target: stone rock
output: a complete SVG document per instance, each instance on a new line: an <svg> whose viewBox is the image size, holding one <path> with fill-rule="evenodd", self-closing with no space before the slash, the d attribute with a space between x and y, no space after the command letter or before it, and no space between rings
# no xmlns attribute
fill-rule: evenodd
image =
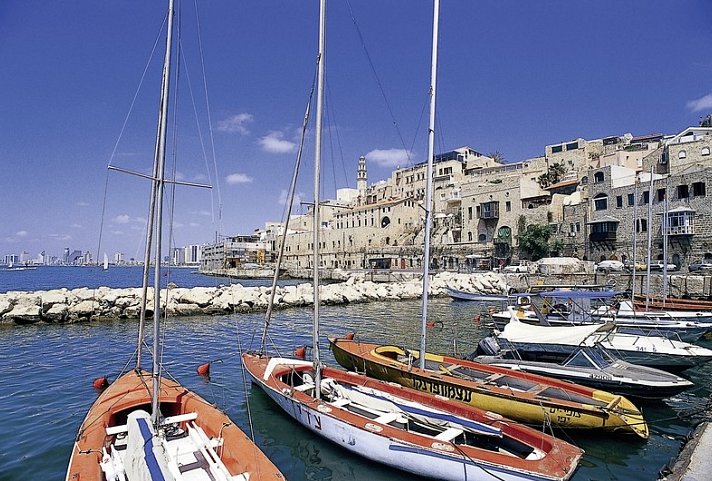
<svg viewBox="0 0 712 481"><path fill-rule="evenodd" d="M80 318L89 318L100 313L99 306L99 302L92 300L84 300L75 305L69 307L68 312L70 316L75 315Z"/></svg>
<svg viewBox="0 0 712 481"><path fill-rule="evenodd" d="M69 307L65 304L55 303L50 306L43 314L42 319L52 322L64 322L68 319Z"/></svg>
<svg viewBox="0 0 712 481"><path fill-rule="evenodd" d="M3 315L3 319L7 319L19 324L30 323L36 323L41 321L41 308L39 305L30 303L19 303L14 305L12 310Z"/></svg>

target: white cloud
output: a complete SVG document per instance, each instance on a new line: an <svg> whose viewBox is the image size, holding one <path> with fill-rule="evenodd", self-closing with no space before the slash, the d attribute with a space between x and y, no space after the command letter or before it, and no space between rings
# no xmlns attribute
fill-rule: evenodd
<svg viewBox="0 0 712 481"><path fill-rule="evenodd" d="M217 122L217 130L220 131L230 133L238 133L242 135L246 135L250 133L246 126L253 121L253 116L248 113L241 113Z"/></svg>
<svg viewBox="0 0 712 481"><path fill-rule="evenodd" d="M225 178L226 182L230 185L249 183L253 182L253 178L245 174L239 173L235 173L229 175Z"/></svg>
<svg viewBox="0 0 712 481"><path fill-rule="evenodd" d="M70 227L80 229L84 228L83 227L81 224L73 223L75 224L71 224Z"/></svg>
<svg viewBox="0 0 712 481"><path fill-rule="evenodd" d="M293 206L293 210L299 208L305 197L305 194L301 192L295 192L295 196ZM280 196L278 200L278 205L286 205L288 201L288 192L285 188L280 192Z"/></svg>
<svg viewBox="0 0 712 481"><path fill-rule="evenodd" d="M367 161L375 162L378 165L382 167L397 167L407 165L409 162L409 156L412 157L412 153L403 149L375 149L365 155Z"/></svg>
<svg viewBox="0 0 712 481"><path fill-rule="evenodd" d="M284 135L282 132L274 131L261 138L257 141L264 151L271 153L287 153L295 151L297 143L284 139Z"/></svg>
<svg viewBox="0 0 712 481"><path fill-rule="evenodd" d="M131 220L130 216L126 214L122 214L117 216L112 219L113 222L117 224L128 224Z"/></svg>
<svg viewBox="0 0 712 481"><path fill-rule="evenodd" d="M58 241L67 241L72 240L72 237L68 235L64 234L49 234L48 237Z"/></svg>
<svg viewBox="0 0 712 481"><path fill-rule="evenodd" d="M712 109L712 92L698 99L687 102L687 107L693 112L701 111L706 110Z"/></svg>
<svg viewBox="0 0 712 481"><path fill-rule="evenodd" d="M28 232L24 230L22 230L17 232L14 234L18 237L24 237L28 235Z"/></svg>
<svg viewBox="0 0 712 481"><path fill-rule="evenodd" d="M81 207L86 207L90 205L88 202L82 201L80 201L75 204L75 205Z"/></svg>

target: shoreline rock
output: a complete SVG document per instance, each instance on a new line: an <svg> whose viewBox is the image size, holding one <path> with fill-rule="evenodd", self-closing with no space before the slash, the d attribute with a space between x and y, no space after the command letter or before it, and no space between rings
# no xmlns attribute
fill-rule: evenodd
<svg viewBox="0 0 712 481"><path fill-rule="evenodd" d="M81 288L71 290L64 288L45 291L11 291L0 294L0 324L69 323L111 319L137 319L140 308L141 288L116 288L99 287L95 289ZM240 283L226 286L185 288L171 286L161 290L162 302L168 301L164 308L169 316L187 316L218 315L262 311L266 310L269 302L271 286L244 287ZM422 293L422 282L419 278L403 282L377 283L353 275L342 282L320 286L320 299L322 304L329 305L412 299L420 298ZM488 272L469 274L443 272L432 277L429 286L429 296L445 296L447 287L480 294L505 294L512 279L506 275ZM310 282L296 285L277 286L274 298L274 310L308 306L313 304L313 289ZM147 309L153 310L152 290L149 290Z"/></svg>

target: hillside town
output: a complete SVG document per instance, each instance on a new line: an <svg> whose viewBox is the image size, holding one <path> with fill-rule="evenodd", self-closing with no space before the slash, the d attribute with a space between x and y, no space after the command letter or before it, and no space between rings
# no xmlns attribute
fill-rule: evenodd
<svg viewBox="0 0 712 481"><path fill-rule="evenodd" d="M434 156L432 252L431 267L453 270L489 269L508 265L515 261L550 256L565 256L592 261L611 260L644 262L651 237L651 260L666 260L679 269L699 260L712 258L712 207L707 201L706 185L712 178L712 131L708 118L697 127L690 127L676 134L657 134L634 136L628 133L590 140L581 138L546 146L544 155L513 163L503 163L496 154L485 155L467 146ZM368 184L367 157L358 158L356 189L338 189L336 199L323 202L321 213L322 240L320 266L329 269L418 269L422 267L423 230L426 162L393 171L388 179ZM283 224L272 222L253 234L229 237L201 248L200 267L206 271L259 265L275 261ZM311 268L312 214L308 213L290 218L283 265L288 271Z"/></svg>

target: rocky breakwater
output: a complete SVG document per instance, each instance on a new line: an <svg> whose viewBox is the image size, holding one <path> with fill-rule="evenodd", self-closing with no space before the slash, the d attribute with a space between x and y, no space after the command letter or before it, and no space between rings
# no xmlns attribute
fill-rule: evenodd
<svg viewBox="0 0 712 481"><path fill-rule="evenodd" d="M0 294L0 324L67 323L111 319L136 319L139 315L141 288L116 289L104 287L94 289L84 288L26 292L14 291ZM174 286L162 290L161 299L167 302L163 309L171 316L197 316L259 311L268 308L271 287L245 287L239 284L229 286L185 288ZM381 301L393 301L420 298L422 291L422 280L393 283L375 283L358 276L351 276L342 282L321 286L320 299L323 304L334 305ZM440 273L432 278L428 292L432 296L444 296L448 287L475 293L490 294L506 293L507 287L504 276L493 273L470 274ZM310 283L277 287L274 302L277 309L307 306L313 304L313 289ZM148 309L153 310L152 293L149 289Z"/></svg>

